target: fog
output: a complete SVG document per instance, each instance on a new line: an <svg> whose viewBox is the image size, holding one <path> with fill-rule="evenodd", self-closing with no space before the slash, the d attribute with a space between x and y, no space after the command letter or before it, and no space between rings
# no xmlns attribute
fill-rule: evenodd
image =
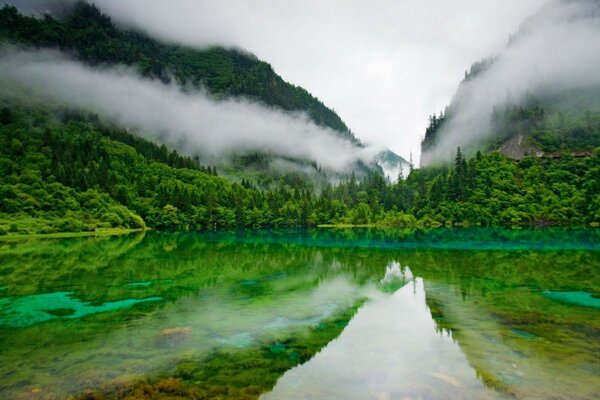
<svg viewBox="0 0 600 400"><path fill-rule="evenodd" d="M126 68L92 68L71 60L56 52L48 51L29 52L6 48L0 54L0 79L6 84L18 84L39 98L74 108L93 112L123 127L136 129L153 139L174 147L188 154L197 154L209 158L226 156L234 152L247 152L258 151L291 158L308 159L327 169L339 171L350 168L358 160L369 161L382 149L374 147L361 148L342 138L335 131L316 125L305 113L286 113L240 98L215 101L205 91L193 89L183 90L175 84L166 85L158 81L142 78L134 70Z"/></svg>
<svg viewBox="0 0 600 400"><path fill-rule="evenodd" d="M548 0L381 0L374 2L359 0L305 0L301 1L251 0L87 0L94 3L121 25L140 29L159 39L199 47L215 44L243 48L269 63L284 80L303 87L329 107L334 109L361 140L384 145L407 159L411 153L418 164L420 140L426 128L428 115L446 106L454 93L465 69L471 62L501 50L523 20L538 10ZM42 4L58 0L0 0L11 2L19 7L39 12L50 7Z"/></svg>
<svg viewBox="0 0 600 400"><path fill-rule="evenodd" d="M494 107L521 103L527 95L542 96L556 95L567 90L600 87L600 3L595 0L552 0L541 11L526 21L504 50L499 54L490 68L473 78L462 83L451 103L449 116L438 134L438 144L429 152L422 154L422 164L447 159L456 152L457 146L468 146L488 137L492 132L491 117Z"/></svg>

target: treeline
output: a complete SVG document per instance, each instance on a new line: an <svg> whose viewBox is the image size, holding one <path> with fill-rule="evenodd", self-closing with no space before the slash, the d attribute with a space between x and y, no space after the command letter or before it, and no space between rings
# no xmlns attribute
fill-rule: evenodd
<svg viewBox="0 0 600 400"><path fill-rule="evenodd" d="M182 46L161 43L140 32L122 29L116 26L108 16L102 14L96 6L79 0L63 18L56 19L48 15L41 19L21 15L15 7L5 6L0 9L0 40L42 48L55 48L76 55L82 61L92 65L127 65L135 67L145 76L168 82L174 77L178 84L207 88L215 97L234 96L245 96L288 111L305 111L316 123L333 129L353 142L357 140L339 116L303 88L289 84L276 74L268 63L258 60L254 55L241 51L216 47L200 50Z"/></svg>
<svg viewBox="0 0 600 400"><path fill-rule="evenodd" d="M282 183L273 190L261 190L248 180L237 183L216 175L214 170L200 165L197 160L183 156L121 130L104 126L95 119L64 113L59 117L40 111L6 106L0 111L0 230L0 234L84 231L106 228L152 228L160 230L201 230L272 227L309 227L321 224L370 224L392 227L451 224L492 226L521 225L582 225L600 221L600 151L596 150L591 157L577 158L567 156L557 159L528 158L516 162L497 153L480 154L468 161L458 150L454 165L408 171L407 178L388 184L381 175L374 173L359 181L352 174L349 179L334 186L328 185L318 194L303 182Z"/></svg>
<svg viewBox="0 0 600 400"><path fill-rule="evenodd" d="M578 110L556 110L546 108L540 100L532 98L524 106L510 105L493 111L492 120L495 131L493 136L497 138L496 146L504 139L510 138L516 133L525 133L529 135L530 144L546 153L561 152L571 152L590 151L600 146L600 94L596 100L597 106L592 106L588 103L586 108Z"/></svg>
<svg viewBox="0 0 600 400"><path fill-rule="evenodd" d="M532 97L522 105L513 104L494 108L491 117L491 130L486 139L476 143L472 143L469 149L483 148L487 150L492 150L500 148L502 144L512 137L519 134L525 135L528 145L545 153L562 152L560 153L591 151L600 146L600 112L592 110L600 109L600 93L597 100L598 106L583 110L559 110L544 107L544 102ZM444 113L431 115L421 145L422 152L433 149L439 139L438 135L446 120L452 116L452 108L447 108Z"/></svg>

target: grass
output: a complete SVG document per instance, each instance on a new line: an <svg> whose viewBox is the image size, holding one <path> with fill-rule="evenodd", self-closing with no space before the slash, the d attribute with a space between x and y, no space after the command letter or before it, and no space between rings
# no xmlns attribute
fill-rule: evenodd
<svg viewBox="0 0 600 400"><path fill-rule="evenodd" d="M124 235L136 232L142 232L149 229L137 229L115 228L107 228L105 229L99 229L95 231L79 232L64 232L41 234L11 234L0 236L0 241L5 241L29 239L39 239L62 238L88 237L92 236L101 237L119 235Z"/></svg>

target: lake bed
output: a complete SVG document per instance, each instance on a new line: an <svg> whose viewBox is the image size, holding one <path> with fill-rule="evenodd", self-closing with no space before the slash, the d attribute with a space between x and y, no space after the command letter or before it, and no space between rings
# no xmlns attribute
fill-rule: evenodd
<svg viewBox="0 0 600 400"><path fill-rule="evenodd" d="M326 399L448 398L597 399L600 388L596 378L600 375L600 234L596 231L541 230L443 229L426 231L322 230L304 231L252 231L193 234L141 233L117 237L33 240L0 242L0 397L12 399L190 397L203 398Z"/></svg>

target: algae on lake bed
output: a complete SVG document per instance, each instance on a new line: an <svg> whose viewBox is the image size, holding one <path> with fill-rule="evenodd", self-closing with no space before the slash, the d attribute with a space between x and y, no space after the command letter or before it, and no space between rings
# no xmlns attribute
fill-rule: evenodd
<svg viewBox="0 0 600 400"><path fill-rule="evenodd" d="M456 235L443 246L427 246L439 233L417 232L390 235L381 231L327 231L218 234L151 234L109 238L87 238L0 243L0 304L3 324L0 345L0 397L17 398L57 397L136 398L150 397L257 398L276 385L277 393L295 380L294 366L307 364L313 383L296 393L319 389L323 359L339 370L328 391L343 386L351 372L334 350L346 343L349 336L377 346L364 355L356 349L353 365L380 360L387 368L380 377L395 384L384 386L365 380L365 388L389 397L399 394L436 398L450 393L457 398L497 397L536 398L592 398L598 392L600 319L597 308L549 297L548 293L571 293L569 299L593 301L587 294L600 292L600 250L595 233L577 232L562 236L552 231L519 232L517 237L487 230L478 236L483 245L471 241L475 233ZM431 353L417 351L423 340L441 334L444 345ZM400 308L404 334L382 335L401 321L387 317ZM465 357L450 362L446 350L456 354L458 347ZM374 334L363 321L382 324ZM571 240L562 251L555 239ZM399 358L410 370L393 367ZM503 242L496 251L490 244ZM553 239L552 247L540 244Z"/></svg>
<svg viewBox="0 0 600 400"><path fill-rule="evenodd" d="M73 292L55 292L50 293L8 298L0 298L0 326L15 327L23 328L34 324L51 320L55 318L79 318L89 315L104 312L108 312L131 307L137 304L145 302L162 300L162 297L152 297L140 299L126 299L99 304L84 303L73 297Z"/></svg>

